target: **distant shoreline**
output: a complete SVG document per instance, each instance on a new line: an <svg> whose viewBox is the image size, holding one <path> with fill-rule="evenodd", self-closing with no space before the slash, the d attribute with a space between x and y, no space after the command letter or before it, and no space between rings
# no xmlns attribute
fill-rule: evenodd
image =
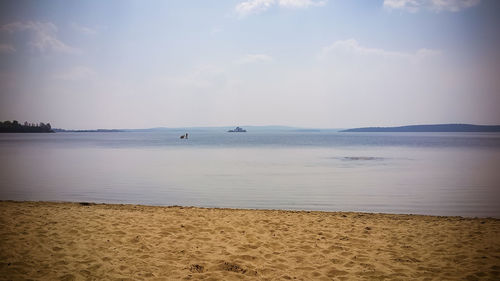
<svg viewBox="0 0 500 281"><path fill-rule="evenodd" d="M500 125L485 125L463 124L432 124L428 125L413 125L389 127L365 127L345 129L331 128L314 128L279 126L245 126L249 128L248 132L288 132L303 133L350 132L500 132ZM65 129L59 128L51 129L50 132L63 133L105 133L128 132L209 132L219 131L226 132L233 127L154 127L156 128L136 129ZM2 131L5 133L44 133L41 131L36 132L32 131Z"/></svg>
<svg viewBox="0 0 500 281"><path fill-rule="evenodd" d="M341 132L500 132L500 125L484 125L462 124L434 124L432 125L415 125L392 127L370 127L356 128L339 131Z"/></svg>
<svg viewBox="0 0 500 281"><path fill-rule="evenodd" d="M500 217L495 216L457 215L451 215L429 214L415 212L407 213L402 212L398 213L370 211L330 210L302 209L272 208L235 207L219 207L196 205L179 205L175 204L171 205L136 203L126 203L98 201L59 200L28 200L6 199L0 199L0 205L9 203L16 204L51 204L62 205L67 204L85 206L97 206L123 208L134 208L138 207L149 208L172 208L189 209L212 210L239 211L273 212L297 213L302 214L316 213L333 214L373 215L390 216L428 217L429 218L451 218L467 220L481 220L486 219L500 222Z"/></svg>
<svg viewBox="0 0 500 281"><path fill-rule="evenodd" d="M117 132L125 132L125 130L117 129L100 129L78 130L74 130L58 129L54 129L53 128L54 132L61 133L72 133L74 132L79 133L98 132L112 132L110 133Z"/></svg>
<svg viewBox="0 0 500 281"><path fill-rule="evenodd" d="M11 121L7 120L8 121L0 121L0 133L54 133L49 122L46 124L42 122L38 123L27 123L29 122L20 123L16 120Z"/></svg>

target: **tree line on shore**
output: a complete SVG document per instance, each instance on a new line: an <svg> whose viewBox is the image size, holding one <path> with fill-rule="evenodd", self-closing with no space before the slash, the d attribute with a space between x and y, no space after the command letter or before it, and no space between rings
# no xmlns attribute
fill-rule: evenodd
<svg viewBox="0 0 500 281"><path fill-rule="evenodd" d="M19 123L16 119L12 121L0 121L0 133L50 133L54 132L51 127L50 123L32 123L24 122L24 124Z"/></svg>

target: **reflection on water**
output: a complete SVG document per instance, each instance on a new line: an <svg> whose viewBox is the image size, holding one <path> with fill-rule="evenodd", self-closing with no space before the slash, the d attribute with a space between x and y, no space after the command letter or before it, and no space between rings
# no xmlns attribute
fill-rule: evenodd
<svg viewBox="0 0 500 281"><path fill-rule="evenodd" d="M379 160L384 160L384 158L378 157L359 156L355 157L353 156L349 156L351 157L343 157L343 160L350 161L364 161Z"/></svg>
<svg viewBox="0 0 500 281"><path fill-rule="evenodd" d="M320 134L249 134L243 135L207 133L198 135L191 133L189 141L178 140L177 134L155 133L123 133L101 134L92 133L60 134L46 135L10 134L0 135L0 199L85 201L166 205L191 205L211 207L264 208L356 211L445 215L488 216L500 217L500 176L498 172L500 165L500 138L495 134L384 134L347 135L338 133ZM347 144L350 137L352 145Z"/></svg>

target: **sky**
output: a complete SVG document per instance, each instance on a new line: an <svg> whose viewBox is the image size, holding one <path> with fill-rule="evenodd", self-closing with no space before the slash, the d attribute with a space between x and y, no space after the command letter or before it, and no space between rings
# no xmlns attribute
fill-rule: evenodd
<svg viewBox="0 0 500 281"><path fill-rule="evenodd" d="M500 0L333 0L125 1L0 1L0 119L34 122L50 122L53 127L71 129L260 125L280 125L320 128L339 128L447 123L500 124Z"/></svg>

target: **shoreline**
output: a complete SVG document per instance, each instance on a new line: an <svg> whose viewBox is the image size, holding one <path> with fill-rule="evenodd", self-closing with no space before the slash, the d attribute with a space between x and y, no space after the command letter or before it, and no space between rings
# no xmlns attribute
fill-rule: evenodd
<svg viewBox="0 0 500 281"><path fill-rule="evenodd" d="M159 205L153 204L131 203L112 203L104 202L82 201L72 201L56 200L52 201L48 200L13 200L7 199L5 200L0 200L0 204L4 202L17 203L36 203L79 204L87 206L88 205L132 206L145 207L172 208L190 209L204 209L244 211L279 211L297 213L311 213L315 212L322 213L358 214L372 215L384 215L407 216L421 216L425 217L448 218L475 219L491 219L500 221L500 217L490 216L477 216L455 215L437 215L431 214L409 213L393 213L381 212L359 211L344 211L340 210L336 211L324 210L302 209L286 209L254 208L213 207L209 207L192 205Z"/></svg>
<svg viewBox="0 0 500 281"><path fill-rule="evenodd" d="M98 279L137 280L368 280L378 279L417 280L443 279L494 280L500 278L500 220L495 218L477 218L400 214L216 208L75 202L18 201L0 201L0 275L7 279L74 280Z"/></svg>

